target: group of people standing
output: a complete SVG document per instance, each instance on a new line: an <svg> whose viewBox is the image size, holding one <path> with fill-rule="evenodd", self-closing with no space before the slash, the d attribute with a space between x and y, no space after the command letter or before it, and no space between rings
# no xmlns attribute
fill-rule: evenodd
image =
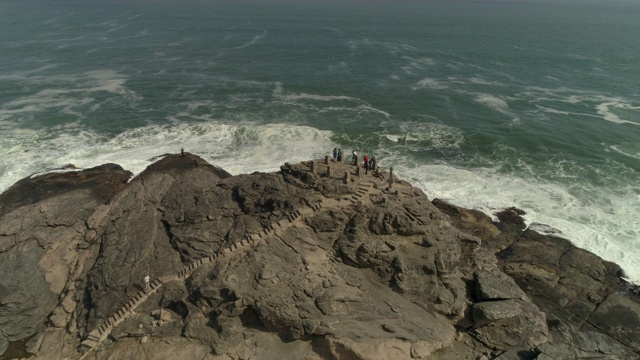
<svg viewBox="0 0 640 360"><path fill-rule="evenodd" d="M368 174L368 171L371 169L373 171L377 169L376 159L373 155L370 159L366 153L363 157L364 168L365 170L365 174Z"/></svg>
<svg viewBox="0 0 640 360"><path fill-rule="evenodd" d="M381 173L377 166L377 161L374 155L370 157L366 154L364 154L363 159L363 166L365 170L366 175L370 169L376 176ZM333 151L333 157L334 161L342 161L343 157L342 149L334 148ZM355 148L352 152L352 160L354 165L358 165L358 154Z"/></svg>
<svg viewBox="0 0 640 360"><path fill-rule="evenodd" d="M333 151L333 157L334 161L342 161L342 150L340 149L334 148Z"/></svg>

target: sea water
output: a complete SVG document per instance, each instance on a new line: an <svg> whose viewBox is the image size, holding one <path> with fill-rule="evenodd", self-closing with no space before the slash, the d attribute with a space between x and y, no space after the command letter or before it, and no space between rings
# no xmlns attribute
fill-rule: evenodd
<svg viewBox="0 0 640 360"><path fill-rule="evenodd" d="M527 211L526 221L539 229L557 231L576 244L622 266L629 280L640 283L640 219L640 65L640 3L627 1L490 1L486 0L424 1L210 1L4 1L0 4L0 192L21 178L71 164L85 168L112 161L137 174L161 153L178 153L181 147L234 174L277 170L281 164L325 156L335 147L377 156L379 166L389 168L430 195L489 214L512 205Z"/></svg>

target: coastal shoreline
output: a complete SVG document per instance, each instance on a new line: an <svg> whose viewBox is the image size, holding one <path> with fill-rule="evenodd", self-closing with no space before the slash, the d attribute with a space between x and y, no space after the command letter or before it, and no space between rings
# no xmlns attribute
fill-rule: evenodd
<svg viewBox="0 0 640 360"><path fill-rule="evenodd" d="M234 247L237 240L256 238L265 229L264 240L249 247L245 255L231 255L212 265L227 276L212 278L206 268L194 270L184 285L170 281L120 325L109 329L109 343L95 345L110 355L165 338L188 340L196 353L209 345L212 356L231 354L242 342L224 332L252 334L272 342L279 338L295 342L297 351L318 355L319 344L335 357L339 347L346 347L362 359L375 359L390 355L399 338L412 339L399 357L453 359L460 355L493 358L543 359L576 353L639 357L640 349L633 341L640 331L640 299L638 287L623 280L621 268L571 244L568 240L527 229L519 209L509 208L495 214L498 222L482 212L458 207L438 199L427 199L423 192L386 171L380 180L364 174L362 167L326 158L282 166L279 172L232 175L192 154L164 155L137 176L112 163L76 172L52 173L23 179L0 195L0 253L7 272L16 276L0 285L27 296L8 323L21 322L20 334L4 342L14 353L35 354L35 358L57 347L58 353L77 354L81 341L114 311L125 296L139 290L140 276L146 272L160 278L190 263ZM345 303L358 317L363 294L376 295L366 303L375 311L367 315L370 322L382 322L381 333L370 329L364 337L379 343L383 351L378 354L365 351L367 340L354 340L347 329L362 322L343 314ZM286 305L291 300L309 320L300 329L290 323ZM306 273L307 281L272 268L265 259L296 271L298 260ZM432 325L408 325L391 318L411 318L411 313L432 318ZM171 320L156 318L147 330L143 314L159 310L169 312ZM385 313L376 296L393 298L396 316ZM183 312L208 314L218 325L209 327ZM270 230L298 211L290 230ZM16 272L43 273L43 282L27 281ZM197 325L210 334L206 339L182 330ZM215 288L235 293L230 300L208 293ZM601 343L613 338L616 344L604 349L589 347L590 342ZM326 321L340 314L347 317L338 321L343 331ZM294 300L277 299L282 291L295 293ZM442 332L442 337L429 335L420 327ZM62 336L68 338L69 345L53 345ZM21 305L40 310L27 316ZM143 342L130 343L139 336L148 339ZM40 299L28 297L38 293L45 294Z"/></svg>

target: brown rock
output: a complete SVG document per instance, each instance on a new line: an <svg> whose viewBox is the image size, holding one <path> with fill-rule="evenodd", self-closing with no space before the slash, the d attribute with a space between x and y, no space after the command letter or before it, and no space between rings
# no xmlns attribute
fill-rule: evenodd
<svg viewBox="0 0 640 360"><path fill-rule="evenodd" d="M474 273L475 289L476 295L479 301L494 300L517 299L525 299L526 297L525 293L516 285L513 279L501 272L490 272L486 270L479 270Z"/></svg>
<svg viewBox="0 0 640 360"><path fill-rule="evenodd" d="M477 303L473 305L474 328L479 328L488 324L501 320L514 318L522 314L522 309L520 305L513 300L501 300L497 301L492 301Z"/></svg>
<svg viewBox="0 0 640 360"><path fill-rule="evenodd" d="M106 166L93 173L63 175L22 182L16 187L27 192L32 185L34 197L14 190L0 196L0 272L13 275L0 282L0 348L35 333L39 346L29 346L40 358L52 353L74 358L79 341L141 290L144 276L164 281L102 344L96 358L211 358L215 357L274 359L470 359L517 356L573 356L579 354L633 358L637 303L628 295L617 297L619 268L575 247L565 240L524 229L520 211L511 208L497 214L499 221L494 223L488 215L435 200L431 203L422 192L403 182L395 182L393 192L379 190L389 185L364 176L342 185L340 179L312 174L306 164L285 164L279 173L232 176L188 152L184 157L167 155L127 184L122 169ZM354 171L350 164L332 163L335 175ZM251 235L252 242L229 251L230 246ZM50 326L44 330L40 326L48 316ZM13 205L2 205L2 199L13 201ZM223 254L210 263L208 256ZM300 212L292 223L288 215ZM547 343L550 330L555 343ZM553 353L550 344L563 351ZM320 210L311 206L322 202Z"/></svg>

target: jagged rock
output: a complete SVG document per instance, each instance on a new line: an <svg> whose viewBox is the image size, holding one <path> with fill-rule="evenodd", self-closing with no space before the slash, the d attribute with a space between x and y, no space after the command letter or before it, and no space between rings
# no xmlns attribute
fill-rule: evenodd
<svg viewBox="0 0 640 360"><path fill-rule="evenodd" d="M351 164L331 163L334 177L310 173L308 164L285 164L280 172L232 176L188 152L185 156L165 155L128 183L129 173L112 164L84 172L53 175L21 181L0 197L0 273L12 275L0 280L0 349L35 334L22 350L35 354L35 359L78 357L78 343L143 290L145 276L150 276L154 289L108 335L94 355L97 359L122 358L283 359L428 359L534 358L536 348L541 357L594 355L633 359L639 353L632 340L638 337L637 297L617 294L620 269L562 239L526 230L517 208L497 213L497 223L485 214L427 198L424 193L403 182L395 182L393 192L381 190L389 184L364 175L342 184L342 174L355 171Z"/></svg>
<svg viewBox="0 0 640 360"><path fill-rule="evenodd" d="M492 252L497 252L506 248L513 240L506 236L488 215L477 210L471 210L458 207L439 199L434 199L432 202L439 210L448 215L454 225L461 230L478 238L482 239L484 244L489 246Z"/></svg>
<svg viewBox="0 0 640 360"><path fill-rule="evenodd" d="M622 295L614 293L608 296L589 317L588 323L615 339L631 348L637 352L640 352L640 321L640 304Z"/></svg>
<svg viewBox="0 0 640 360"><path fill-rule="evenodd" d="M492 359L499 360L521 360L524 358L519 355L519 353L513 350L508 350L501 353ZM537 356L535 360L539 359ZM558 358L556 359L560 359L562 358Z"/></svg>
<svg viewBox="0 0 640 360"><path fill-rule="evenodd" d="M548 343L539 345L536 349L539 354L538 359L567 359L584 358L607 359L640 359L640 355L634 352L628 347L616 341L612 341L611 337L597 331L583 331L577 332L564 330L555 334L552 340Z"/></svg>
<svg viewBox="0 0 640 360"><path fill-rule="evenodd" d="M515 243L508 249L501 253L499 258L506 273L512 276L523 290L544 310L560 321L572 327L581 328L588 319L591 312L609 293L617 292L620 270L617 266L606 262L594 255L572 246L569 241L552 236L543 236L527 230L521 236L522 240Z"/></svg>
<svg viewBox="0 0 640 360"><path fill-rule="evenodd" d="M2 337L0 337L0 338L0 354L4 354L7 349L9 345L8 339L7 341L6 338Z"/></svg>
<svg viewBox="0 0 640 360"><path fill-rule="evenodd" d="M552 340L546 346L543 342L537 347L544 350L539 358L573 358L590 353L594 356L610 356L610 358L638 358L638 351L622 344L631 344L624 338L638 337L633 330L616 334L616 330L608 332L606 325L601 328L591 325L591 318L604 300L618 292L621 272L615 264L611 264L584 250L576 248L567 240L550 235L542 235L529 229L523 230L522 221L517 219L517 211L510 209L500 216L501 222L496 224L507 239L506 243L511 244L498 255L498 266L514 279L519 286L534 303L547 314L550 335ZM450 205L446 212L456 217L456 225L462 228L473 228L477 222L473 219L465 223L470 217L458 216L468 211ZM621 313L633 314L624 319L634 318L635 310L629 310L638 305L637 297L619 295L628 306ZM592 318L597 322L599 318L603 324L616 324L608 321L606 304L601 313ZM593 344L610 349L606 351L594 351ZM611 329L623 329L619 326L611 325ZM620 319L611 313L609 316ZM635 323L633 319L627 325ZM592 340L585 341L585 337ZM565 351L561 355L558 351ZM488 245L493 246L490 240Z"/></svg>
<svg viewBox="0 0 640 360"><path fill-rule="evenodd" d="M82 235L86 228L85 223L95 208L109 198L105 197L120 190L130 175L119 167L106 165L76 173L46 175L22 180L0 196L0 219L0 273L10 275L0 278L0 313L3 319L0 323L0 337L12 341L27 338L42 329L45 319L57 306L62 292L72 286L86 271L85 262L91 251L77 245L85 243ZM51 318L56 326L65 327L67 316L62 309Z"/></svg>
<svg viewBox="0 0 640 360"><path fill-rule="evenodd" d="M394 248L380 239L374 238L361 244L356 250L355 259L359 266L364 268L376 266L384 266L390 264L393 260L393 254Z"/></svg>
<svg viewBox="0 0 640 360"><path fill-rule="evenodd" d="M60 328L64 328L67 326L69 318L68 314L65 312L63 308L59 307L57 307L53 312L51 316L49 316L49 320L53 326Z"/></svg>
<svg viewBox="0 0 640 360"><path fill-rule="evenodd" d="M166 311L166 310L160 312L159 320L166 322L169 322L175 320L171 311Z"/></svg>
<svg viewBox="0 0 640 360"><path fill-rule="evenodd" d="M514 207L510 207L494 214L498 217L498 218L502 224L507 224L515 227L522 230L526 229L526 225L522 216L526 214L523 210Z"/></svg>
<svg viewBox="0 0 640 360"><path fill-rule="evenodd" d="M118 164L105 164L85 170L61 173L54 172L25 178L19 181L0 195L0 217L14 210L24 206L35 204L47 199L52 199L64 194L82 192L87 197L96 199L98 203L106 203L125 186L128 179L132 176L131 172L123 170ZM65 212L72 209L65 207Z"/></svg>
<svg viewBox="0 0 640 360"><path fill-rule="evenodd" d="M184 339L172 337L164 340L149 338L147 342L141 343L138 338L125 338L118 340L118 346L112 346L109 350L98 353L96 357L97 360L117 359L163 360L188 359L211 360L217 360L212 354L209 346L204 345Z"/></svg>
<svg viewBox="0 0 640 360"><path fill-rule="evenodd" d="M392 339L356 341L351 339L327 338L323 346L329 354L331 359L352 359L356 360L377 359L427 359L435 352L443 347L442 344L434 344L419 342L411 343L411 342L398 339Z"/></svg>
<svg viewBox="0 0 640 360"><path fill-rule="evenodd" d="M490 272L486 270L479 270L474 273L475 291L478 301L513 299L526 299L526 294L515 284L514 280L501 272Z"/></svg>
<svg viewBox="0 0 640 360"><path fill-rule="evenodd" d="M333 209L322 209L317 216L305 220L305 222L314 229L317 233L326 232L332 232L342 230L341 226L348 221L348 217L341 211L337 211Z"/></svg>
<svg viewBox="0 0 640 360"><path fill-rule="evenodd" d="M501 300L497 301L490 301L473 304L473 311L474 327L479 328L494 322L505 319L511 319L522 314L522 308L518 303L512 300Z"/></svg>
<svg viewBox="0 0 640 360"><path fill-rule="evenodd" d="M474 333L484 344L490 344L492 348L505 349L531 349L548 341L548 330L545 315L533 304L527 301L517 300L504 300L474 304L473 312L476 323Z"/></svg>
<svg viewBox="0 0 640 360"><path fill-rule="evenodd" d="M219 342L220 336L225 336L229 338L233 335L237 335L237 329L234 329L230 326L223 326L221 317L217 322L222 329L222 333L220 334L211 326L209 324L211 320L199 312L195 312L188 318L182 334L185 338L198 341L203 344L214 344Z"/></svg>

